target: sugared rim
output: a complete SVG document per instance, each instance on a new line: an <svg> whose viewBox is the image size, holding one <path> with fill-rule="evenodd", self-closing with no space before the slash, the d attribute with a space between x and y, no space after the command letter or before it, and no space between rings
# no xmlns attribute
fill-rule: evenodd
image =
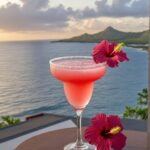
<svg viewBox="0 0 150 150"><path fill-rule="evenodd" d="M78 59L76 58L81 59L88 59L93 60L93 63L94 61L92 56L65 56L63 57L57 57L49 60L49 64L53 66L65 68L71 68L72 66L65 65L59 64L55 64L55 61L63 60L72 59ZM82 68L82 69L91 68L101 67L107 65L106 62L102 62L104 63L94 63L92 65L91 64L89 65L84 66L84 68L82 65ZM81 67L81 66L73 66L74 69L80 69Z"/></svg>

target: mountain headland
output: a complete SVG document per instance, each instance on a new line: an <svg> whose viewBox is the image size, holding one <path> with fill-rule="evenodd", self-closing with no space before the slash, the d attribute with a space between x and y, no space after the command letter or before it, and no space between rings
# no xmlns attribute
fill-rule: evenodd
<svg viewBox="0 0 150 150"><path fill-rule="evenodd" d="M108 41L124 42L127 46L136 47L147 49L149 44L149 30L144 31L140 32L126 32L120 31L110 26L103 31L93 34L91 34L85 33L79 36L71 37L73 38L64 39L56 41L57 42L92 42L97 43L105 39L110 40Z"/></svg>

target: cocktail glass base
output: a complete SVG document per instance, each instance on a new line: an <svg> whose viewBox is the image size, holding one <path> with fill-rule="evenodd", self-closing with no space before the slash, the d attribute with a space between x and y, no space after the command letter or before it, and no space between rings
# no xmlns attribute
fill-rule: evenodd
<svg viewBox="0 0 150 150"><path fill-rule="evenodd" d="M81 146L80 147L76 147L76 143L71 143L67 145L64 147L64 150L96 150L96 147L93 145L91 145L87 143L85 143Z"/></svg>

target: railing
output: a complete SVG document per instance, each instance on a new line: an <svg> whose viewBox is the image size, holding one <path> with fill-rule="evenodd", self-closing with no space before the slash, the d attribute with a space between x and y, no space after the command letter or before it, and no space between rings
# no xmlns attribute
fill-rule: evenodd
<svg viewBox="0 0 150 150"><path fill-rule="evenodd" d="M147 140L147 144L148 150L150 150L150 45L149 48L149 52L148 50L149 58L149 68L148 73L149 81L148 79L149 83L148 86L149 84L148 93L148 100L149 98L148 105L148 120L147 133L148 133ZM149 45L150 43L150 37L149 39Z"/></svg>
<svg viewBox="0 0 150 150"><path fill-rule="evenodd" d="M37 117L38 118L31 119L20 124L9 127L2 129L0 129L0 143L2 143L27 134L29 134L37 130L39 130L48 126L50 126L62 121L70 119L75 123L76 123L76 119L72 117L61 116L57 115L49 114L45 114L45 115ZM128 119L122 119L122 121L124 128L124 133L126 134L127 138L127 145L125 149L126 150L150 150L149 146L148 148L150 142L149 137L147 133L147 129L148 129L148 133L150 133L149 130L150 128L149 123L150 123L149 121ZM83 118L83 126L87 126L90 123L91 119Z"/></svg>

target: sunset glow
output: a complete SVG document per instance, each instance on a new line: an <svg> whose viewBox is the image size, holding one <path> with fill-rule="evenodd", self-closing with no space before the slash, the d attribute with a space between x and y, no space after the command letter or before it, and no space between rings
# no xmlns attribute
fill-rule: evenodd
<svg viewBox="0 0 150 150"><path fill-rule="evenodd" d="M94 33L99 32L110 26L122 31L132 31L130 32L147 30L149 25L147 0L138 0L140 1L130 0L130 2L111 0L107 0L106 2L102 0L81 0L80 3L76 1L70 0L71 1L65 0L50 0L52 1L44 0L4 0L0 2L0 41L21 40L26 40L49 39L59 39L66 38L78 35L85 33Z"/></svg>

